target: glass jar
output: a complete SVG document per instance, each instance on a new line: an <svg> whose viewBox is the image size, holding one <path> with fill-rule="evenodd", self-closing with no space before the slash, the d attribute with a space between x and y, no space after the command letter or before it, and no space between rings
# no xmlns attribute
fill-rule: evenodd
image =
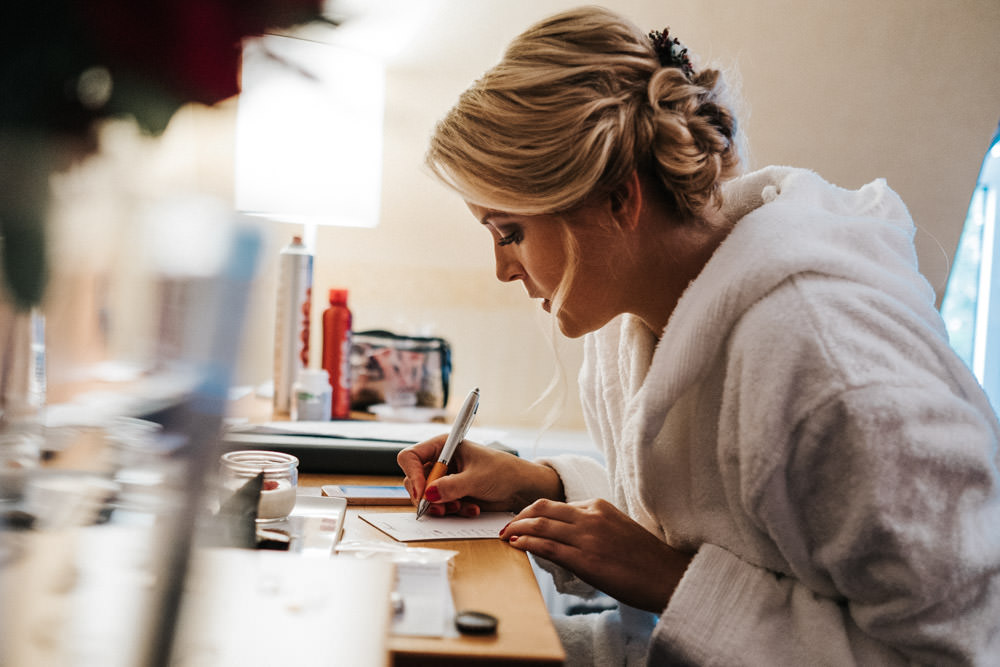
<svg viewBox="0 0 1000 667"><path fill-rule="evenodd" d="M221 458L221 483L227 493L234 493L259 474L263 473L263 482L258 502L257 522L271 522L283 520L291 513L295 505L298 476L298 459L294 456L280 452L260 450L244 450L225 453Z"/></svg>

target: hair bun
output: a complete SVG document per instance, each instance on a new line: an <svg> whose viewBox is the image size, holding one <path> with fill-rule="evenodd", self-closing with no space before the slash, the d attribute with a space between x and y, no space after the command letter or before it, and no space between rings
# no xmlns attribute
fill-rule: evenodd
<svg viewBox="0 0 1000 667"><path fill-rule="evenodd" d="M735 140L737 125L735 115L723 101L725 90L720 71L713 69L702 70L689 81L679 68L663 68L651 76L648 92L650 105L653 109L650 152L654 169L665 186L674 196L680 214L686 217L695 217L709 205L718 204L722 182L735 175L739 166L739 155Z"/></svg>

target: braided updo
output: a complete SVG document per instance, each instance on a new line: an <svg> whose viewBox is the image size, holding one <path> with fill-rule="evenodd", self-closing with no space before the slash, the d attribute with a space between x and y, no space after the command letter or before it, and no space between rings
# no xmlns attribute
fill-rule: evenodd
<svg viewBox="0 0 1000 667"><path fill-rule="evenodd" d="M719 203L721 183L735 175L739 166L736 118L724 101L725 88L720 72L711 68L689 73L682 68L662 65L648 36L629 22L604 8L586 7L562 13L534 25L512 42L501 61L466 90L434 131L426 159L431 170L466 199L486 207L524 214L552 213L572 208L592 193L612 192L635 170L655 172L674 201L679 217L696 220L709 205Z"/></svg>

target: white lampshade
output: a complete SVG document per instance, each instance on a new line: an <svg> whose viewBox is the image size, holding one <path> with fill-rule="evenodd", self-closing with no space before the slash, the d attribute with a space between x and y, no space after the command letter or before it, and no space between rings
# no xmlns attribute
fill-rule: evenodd
<svg viewBox="0 0 1000 667"><path fill-rule="evenodd" d="M310 228L316 225L375 226L379 218L382 160L385 75L383 64L370 56L335 45L288 36L268 35L246 40L243 47L242 90L239 98L236 130L235 201L237 210L283 222L300 223Z"/></svg>

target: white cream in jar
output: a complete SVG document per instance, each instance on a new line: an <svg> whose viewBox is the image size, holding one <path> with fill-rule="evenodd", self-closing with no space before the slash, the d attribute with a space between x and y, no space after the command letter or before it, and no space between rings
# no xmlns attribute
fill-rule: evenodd
<svg viewBox="0 0 1000 667"><path fill-rule="evenodd" d="M261 450L244 450L225 453L221 458L222 487L230 492L235 492L259 474L263 474L262 486L258 501L257 522L272 522L284 519L294 510L297 489L298 459L291 455L280 452Z"/></svg>
<svg viewBox="0 0 1000 667"><path fill-rule="evenodd" d="M257 517L259 521L277 520L285 518L293 511L296 500L296 487L288 480L282 479L278 480L270 479L265 479L262 488L258 503L258 510Z"/></svg>

